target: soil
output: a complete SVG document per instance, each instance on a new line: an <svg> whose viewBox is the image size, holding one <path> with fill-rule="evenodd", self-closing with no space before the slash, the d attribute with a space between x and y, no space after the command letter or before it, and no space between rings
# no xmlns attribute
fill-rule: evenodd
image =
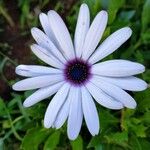
<svg viewBox="0 0 150 150"><path fill-rule="evenodd" d="M30 45L33 41L33 40L30 34L30 30L27 26L26 29L29 34L23 36L22 34L22 30L20 29L19 14L21 13L18 7L17 1L7 1L7 3L5 3L5 7L6 7L8 13L12 19L14 23L14 26L11 26L5 21L2 27L2 28L4 31L0 36L0 43L8 43L10 49L4 54L19 64L32 64L31 56ZM12 92L11 86L2 78L0 78L0 96L6 100L9 100L11 97L10 93ZM8 81L11 81L16 79L17 77L15 73L15 65L11 63L6 63L3 70L3 74ZM76 1L74 0L63 0L65 1L61 1L65 7L61 15L62 17L66 16ZM53 9L55 5L56 2L54 2L54 4L46 6L45 10Z"/></svg>

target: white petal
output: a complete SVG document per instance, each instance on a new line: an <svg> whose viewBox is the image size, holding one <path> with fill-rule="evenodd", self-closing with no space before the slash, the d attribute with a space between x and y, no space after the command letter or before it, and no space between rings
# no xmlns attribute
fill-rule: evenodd
<svg viewBox="0 0 150 150"><path fill-rule="evenodd" d="M142 91L146 89L147 87L147 83L144 81L136 77L131 76L129 77L108 77L96 76L96 77L101 79L105 81L113 84L125 90L134 91Z"/></svg>
<svg viewBox="0 0 150 150"><path fill-rule="evenodd" d="M46 87L40 89L35 92L24 101L24 104L23 102L24 107L29 107L41 101L42 100L47 98L51 96L55 93L61 88L64 83L65 82L60 82L58 83L57 83L53 85Z"/></svg>
<svg viewBox="0 0 150 150"><path fill-rule="evenodd" d="M124 42L128 40L132 33L132 31L129 27L125 27L123 28L118 30L112 34L101 44L100 45L91 57L90 56L89 62L92 64L102 59L112 53L121 46Z"/></svg>
<svg viewBox="0 0 150 150"><path fill-rule="evenodd" d="M73 91L72 91L71 87L67 98L67 99L63 105L57 116L56 120L54 124L54 125L56 128L57 129L61 128L62 126L65 122L67 118L69 113L70 103L71 98L72 94L72 92L75 92Z"/></svg>
<svg viewBox="0 0 150 150"><path fill-rule="evenodd" d="M51 27L56 39L61 51L65 57L66 56L69 59L73 59L75 56L74 50L71 38L68 30L65 24L61 18L55 11L52 10L48 12L48 15Z"/></svg>
<svg viewBox="0 0 150 150"><path fill-rule="evenodd" d="M39 18L42 26L44 30L44 31L53 43L55 44L55 38L52 31L49 21L48 16L46 14L42 13L40 13Z"/></svg>
<svg viewBox="0 0 150 150"><path fill-rule="evenodd" d="M46 63L52 66L57 68L61 68L61 70L64 66L64 64L62 63L55 57L51 54L50 53L50 52L36 44L33 44L31 47L33 53L39 58Z"/></svg>
<svg viewBox="0 0 150 150"><path fill-rule="evenodd" d="M71 94L70 98L71 96L70 108L68 120L67 133L70 140L72 140L76 139L80 131L82 123L83 117L83 115L81 103L81 93L80 88L76 87L72 87L71 92Z"/></svg>
<svg viewBox="0 0 150 150"><path fill-rule="evenodd" d="M74 42L77 59L78 57L79 59L82 53L84 41L89 28L90 20L90 16L88 6L86 4L82 4L80 8L80 9L77 22L75 33Z"/></svg>
<svg viewBox="0 0 150 150"><path fill-rule="evenodd" d="M58 74L62 74L63 73L62 70L49 67L42 66L36 65L21 65L17 66L15 71L16 73L17 74L21 76L30 77L32 77L44 75Z"/></svg>
<svg viewBox="0 0 150 150"><path fill-rule="evenodd" d="M120 88L114 85L104 81L99 78L93 78L92 81L94 84L100 88L106 93L122 103L124 106L132 109L136 107L136 103L134 99L126 92Z"/></svg>
<svg viewBox="0 0 150 150"><path fill-rule="evenodd" d="M70 85L66 83L62 86L62 87L56 94L51 101L46 111L44 119L44 125L46 128L50 128L53 124L55 120L58 113L66 99L67 96L70 88Z"/></svg>
<svg viewBox="0 0 150 150"><path fill-rule="evenodd" d="M34 27L34 28L31 29L31 31L32 35L37 43L42 47L46 49L50 54L54 56L61 61L61 62L66 63L66 61L64 57L61 53L52 42L48 37L47 35L43 33L40 29Z"/></svg>
<svg viewBox="0 0 150 150"><path fill-rule="evenodd" d="M46 75L35 77L29 78L19 81L13 85L13 89L17 91L22 91L34 89L45 87L53 84L64 80L63 75L59 74L57 75L53 74L55 75Z"/></svg>
<svg viewBox="0 0 150 150"><path fill-rule="evenodd" d="M102 37L104 31L107 23L108 17L108 15L106 11L100 11L97 15L93 21L87 34L85 40L82 53L82 58L85 60L87 60L89 57L94 51Z"/></svg>
<svg viewBox="0 0 150 150"><path fill-rule="evenodd" d="M83 86L81 89L82 97L82 105L84 117L88 128L90 132L93 136L98 134L99 130L99 119L97 110L94 102L90 94L87 89Z"/></svg>
<svg viewBox="0 0 150 150"><path fill-rule="evenodd" d="M111 60L107 61L93 65L92 68L92 73L95 74L104 76L121 77L130 76L134 75L139 74L145 71L145 67L141 64L138 63L125 60Z"/></svg>
<svg viewBox="0 0 150 150"><path fill-rule="evenodd" d="M122 103L118 101L117 101L108 95L104 93L101 89L94 84L90 82L89 82L84 86L86 86L88 90L97 102L103 106L110 109L122 109L123 107Z"/></svg>

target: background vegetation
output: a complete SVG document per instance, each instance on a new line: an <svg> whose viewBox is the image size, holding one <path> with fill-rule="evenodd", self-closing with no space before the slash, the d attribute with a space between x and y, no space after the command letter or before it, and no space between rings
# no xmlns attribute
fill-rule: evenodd
<svg viewBox="0 0 150 150"><path fill-rule="evenodd" d="M50 99L41 102L30 108L26 109L23 108L22 103L28 95L29 95L33 92L16 92L11 89L11 85L20 77L16 76L14 72L15 67L19 64L42 64L30 51L29 45L34 42L31 36L30 31L31 27L36 26L40 26L38 18L39 11L46 12L51 9L55 9L63 18L68 26L70 31L73 35L76 23L79 6L84 1L80 0L32 0L0 0L0 150L15 150L19 149L24 150L55 150L83 150L87 149L92 150L149 150L150 146L150 91L148 88L146 91L134 93L130 93L136 100L138 104L137 108L135 110L125 109L118 111L109 110L98 105L98 109L100 118L101 130L99 136L92 137L89 133L84 122L80 135L76 141L69 141L66 134L66 125L62 128L60 130L48 129L43 128L43 119L45 111ZM140 76L149 83L150 81L150 10L150 0L85 0L89 7L91 12L91 19L102 9L108 10L109 16L109 22L103 38L104 39L111 33L120 28L126 26L130 26L133 31L132 37L117 51L106 58L108 59L119 58L131 60L139 62L146 66L146 72Z"/></svg>

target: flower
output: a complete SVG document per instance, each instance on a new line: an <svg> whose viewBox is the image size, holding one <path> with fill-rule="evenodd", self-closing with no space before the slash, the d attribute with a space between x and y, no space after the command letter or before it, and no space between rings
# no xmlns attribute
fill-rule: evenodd
<svg viewBox="0 0 150 150"><path fill-rule="evenodd" d="M147 88L147 83L138 78L133 76L141 73L145 71L145 67L141 64L138 63L120 59L104 61L105 62L98 62L116 50L131 36L132 32L129 27L125 27L118 30L112 34L107 38L98 46L98 44L103 34L106 27L108 16L107 12L102 10L95 17L91 25L90 24L90 18L88 6L85 4L81 4L74 37L74 46L67 28L60 16L55 11L51 10L47 14L41 13L39 17L44 32L37 28L32 28L31 31L33 37L37 43L31 46L32 52L44 62L52 67L29 65L19 65L16 69L17 74L28 78L18 82L13 85L13 89L17 91L21 91L35 89L39 89L25 100L23 104L25 107L29 107L55 94L47 108L44 119L44 126L47 128L53 127L57 129L61 127L67 119L67 132L69 139L73 140L76 139L80 131L82 123L84 117L88 130L93 136L99 134L99 119L97 110L93 99L104 107L117 110L126 107L132 109L136 107L136 101L124 90L131 91L141 91Z"/></svg>

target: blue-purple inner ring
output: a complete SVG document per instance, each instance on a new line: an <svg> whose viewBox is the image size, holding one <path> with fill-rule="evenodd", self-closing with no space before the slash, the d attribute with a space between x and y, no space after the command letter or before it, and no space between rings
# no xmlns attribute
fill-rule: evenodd
<svg viewBox="0 0 150 150"><path fill-rule="evenodd" d="M84 84L91 78L91 65L84 61L80 59L73 59L75 60L68 61L66 65L65 64L64 74L65 80L75 85L79 85Z"/></svg>

